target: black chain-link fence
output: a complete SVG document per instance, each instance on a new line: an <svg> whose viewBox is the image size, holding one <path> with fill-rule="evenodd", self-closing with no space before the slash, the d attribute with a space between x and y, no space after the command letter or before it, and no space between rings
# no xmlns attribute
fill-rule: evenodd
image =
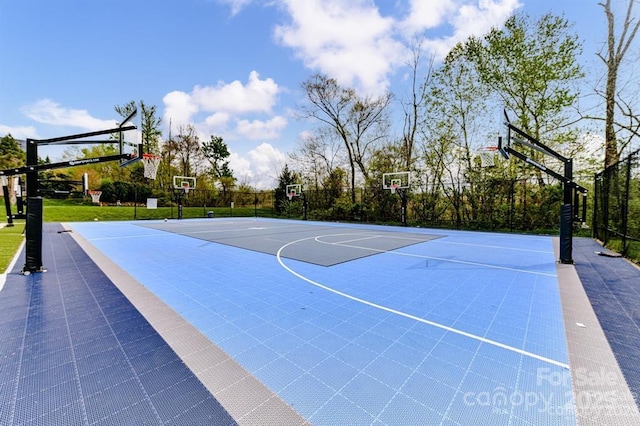
<svg viewBox="0 0 640 426"><path fill-rule="evenodd" d="M407 221L410 226L434 227L502 231L544 231L555 232L559 226L559 213L562 202L562 188L560 184L549 184L542 187L532 180L518 179L488 179L469 185L440 184L427 186L413 185L408 194ZM302 196L289 200L284 191L191 190L182 200L184 207L200 207L204 216L211 209L215 209L217 215L302 218L306 207L307 219L314 220L401 224L401 197L379 186L357 188L354 197L349 190L306 189ZM176 204L179 194L175 192L160 198L159 205Z"/></svg>
<svg viewBox="0 0 640 426"><path fill-rule="evenodd" d="M600 240L608 247L615 250L632 259L640 260L640 150L637 150L624 159L606 169L595 176L595 191L593 223L594 237Z"/></svg>

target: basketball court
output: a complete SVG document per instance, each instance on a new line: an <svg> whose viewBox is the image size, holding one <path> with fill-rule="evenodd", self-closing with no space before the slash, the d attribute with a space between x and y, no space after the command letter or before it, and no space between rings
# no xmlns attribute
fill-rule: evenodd
<svg viewBox="0 0 640 426"><path fill-rule="evenodd" d="M625 380L607 337L614 336L614 349L626 373L636 376L634 348L624 344L638 332L627 330L639 292L625 286L637 277L636 270L614 288L592 283L583 287L571 257L570 231L575 221L584 221L586 209L576 201L586 190L573 181L571 167L560 173L543 168L517 149L525 146L564 161L568 160L508 122L508 139L478 152L483 167L491 167L494 154L511 155L541 169L565 185L559 240L555 237L406 228L407 194L411 187L410 172L384 173L381 186L401 198L401 227L251 218L132 222L86 222L42 225L42 201L38 196L38 171L117 160L124 166L141 159L145 177L154 180L161 157L145 152L137 136L133 110L116 128L31 142L26 150L30 165L0 173L26 176L32 219L27 218L27 246L21 275L15 267L0 295L0 392L0 421L9 424L194 424L255 425L640 425L640 415L631 390L640 388L638 381ZM113 143L109 140L80 140L117 133L120 151L114 155L37 166L38 144ZM195 177L173 176L180 220L183 197L196 187ZM301 199L305 219L307 203L301 184L286 186L288 200ZM589 297L610 301L597 318ZM98 203L101 194L84 183L85 190ZM606 338L599 320L609 321Z"/></svg>
<svg viewBox="0 0 640 426"><path fill-rule="evenodd" d="M605 389L579 377L573 363L595 372L587 354L603 342L593 337L592 314L571 286L579 283L572 266L557 264L557 243L553 237L264 219L241 218L173 221L67 223L73 237L164 338L211 393L239 424L262 424L271 406L281 408L273 411L272 424L453 424L468 425L529 424L596 424L608 414L612 403L625 409L622 419L635 419L638 411L617 367L600 359L597 365L616 378ZM608 400L582 400L588 395L603 396L596 392L607 392ZM591 346L583 344L586 332Z"/></svg>

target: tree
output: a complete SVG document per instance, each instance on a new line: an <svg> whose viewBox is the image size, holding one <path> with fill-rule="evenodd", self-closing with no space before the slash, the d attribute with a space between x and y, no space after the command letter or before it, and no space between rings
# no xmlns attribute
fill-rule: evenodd
<svg viewBox="0 0 640 426"><path fill-rule="evenodd" d="M285 211L288 207L287 190L287 186L290 185L299 183L299 176L294 172L290 170L286 163L278 179L278 186L275 191L275 210L278 215Z"/></svg>
<svg viewBox="0 0 640 426"><path fill-rule="evenodd" d="M619 39L616 38L615 16L611 8L611 0L607 0L603 3L599 3L603 8L607 19L608 29L606 54L598 53L598 57L603 61L607 68L605 95L605 168L619 161L618 132L616 128L625 129L631 133L630 139L635 136L640 136L640 120L633 112L630 104L621 100L617 89L620 67L627 52L636 35L640 25L640 20L634 23L633 12L633 6L636 0L628 0L628 5ZM620 124L616 119L616 109L629 120L629 124Z"/></svg>
<svg viewBox="0 0 640 426"><path fill-rule="evenodd" d="M474 194L474 185L478 167L475 161L475 150L486 143L487 107L486 99L489 95L486 85L482 84L473 63L468 61L464 44L458 44L449 53L442 64L425 83L424 104L424 121L421 127L425 133L426 144L424 151L426 155L425 164L434 166L432 176L436 177L456 210L456 224L460 226L462 214L460 201L464 182L468 183L468 201L471 206L472 221L476 219L477 204ZM442 182L443 177L442 172L447 174L446 183Z"/></svg>
<svg viewBox="0 0 640 426"><path fill-rule="evenodd" d="M0 139L0 170L20 167L25 165L26 161L26 153L21 148L18 142L9 134L8 134ZM10 180L8 183L9 188L13 187Z"/></svg>
<svg viewBox="0 0 640 426"><path fill-rule="evenodd" d="M174 158L177 163L178 171L181 176L194 176L196 167L196 163L201 152L200 143L194 126L190 124L179 127L178 135L176 136L174 140L170 141L171 147L175 154Z"/></svg>
<svg viewBox="0 0 640 426"><path fill-rule="evenodd" d="M354 89L340 87L336 80L322 75L315 75L303 84L303 88L311 105L302 107L303 116L307 118L314 118L329 126L333 129L342 141L346 150L351 174L351 189L352 203L356 202L356 167L360 171L365 180L369 177L366 165L366 159L369 149L385 136L388 128L387 110L392 96L388 93L378 96L359 96Z"/></svg>
<svg viewBox="0 0 640 426"><path fill-rule="evenodd" d="M201 149L203 157L207 159L210 165L209 172L212 176L214 181L218 181L222 187L223 193L226 193L227 189L233 186L235 179L229 165L228 158L231 156L227 146L222 137L211 135L210 141L203 142Z"/></svg>
<svg viewBox="0 0 640 426"><path fill-rule="evenodd" d="M324 186L324 179L331 175L337 166L343 160L340 155L340 146L341 142L337 138L333 129L326 127L320 127L315 133L308 133L301 137L296 151L289 156L296 162L298 169L302 171L304 180L310 183L310 187L317 189Z"/></svg>
<svg viewBox="0 0 640 426"><path fill-rule="evenodd" d="M148 106L143 101L139 101L140 109L138 112L140 115L140 130L143 147L145 153L157 153L159 150L159 143L162 132L160 128L162 121L161 117L157 117L157 109L156 105ZM136 105L135 101L129 101L128 103L115 107L116 112L124 118L128 116L136 109Z"/></svg>
<svg viewBox="0 0 640 426"><path fill-rule="evenodd" d="M26 161L26 153L20 147L19 143L9 134L0 139L0 169L9 169L24 166Z"/></svg>
<svg viewBox="0 0 640 426"><path fill-rule="evenodd" d="M345 183L346 173L342 168L338 167L332 169L322 181L322 185L324 190L325 198L325 205L332 206L336 200L342 196L344 184Z"/></svg>
<svg viewBox="0 0 640 426"><path fill-rule="evenodd" d="M418 81L422 61L422 49L420 43L416 43L412 46L411 53L411 59L408 64L411 74L411 91L409 100L402 103L404 115L404 123L402 139L402 157L404 161L404 170L410 171L412 169L414 160L414 149L421 119L420 118L425 107L426 97L426 91L430 81L433 69L434 57L431 55L427 69L426 75L421 85Z"/></svg>
<svg viewBox="0 0 640 426"><path fill-rule="evenodd" d="M525 14L510 16L502 29L494 28L481 39L473 37L466 42L464 48L467 52L467 56L475 66L481 81L492 90L507 110L514 111L520 128L537 139L551 145L566 141L571 135L562 131L568 122L567 113L569 107L573 105L578 95L573 84L584 76L577 59L582 47L576 35L570 32L570 25L566 19L547 13L534 22ZM532 150L530 154L536 161L543 162L538 153ZM537 171L538 182L544 184L541 172Z"/></svg>
<svg viewBox="0 0 640 426"><path fill-rule="evenodd" d="M367 182L363 212L379 221L397 221L398 214L401 210L401 199L397 194L393 194L388 190L383 188L383 177L384 173L399 171L406 171L406 146L403 142L387 143L374 149L370 157L368 166L370 172L369 181ZM410 197L410 193L408 190L405 196Z"/></svg>
<svg viewBox="0 0 640 426"><path fill-rule="evenodd" d="M89 182L89 189L94 189L99 188L103 180L114 181L112 182L129 180L131 168L125 167L120 167L118 163L113 161L99 163L89 164L76 167L71 167L64 170L76 180L81 180L84 173L87 173ZM94 144L80 148L80 146L71 146L63 151L62 159L66 161L117 155L119 151L116 144L105 143L103 144Z"/></svg>

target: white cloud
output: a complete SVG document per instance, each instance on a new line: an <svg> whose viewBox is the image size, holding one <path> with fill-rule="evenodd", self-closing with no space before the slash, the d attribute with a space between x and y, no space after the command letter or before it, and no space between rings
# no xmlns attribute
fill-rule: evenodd
<svg viewBox="0 0 640 426"><path fill-rule="evenodd" d="M32 104L21 108L21 111L29 118L37 122L51 125L76 127L88 130L96 130L114 128L118 123L114 120L103 120L92 117L86 110L79 110L67 108L60 105L49 99L42 99Z"/></svg>
<svg viewBox="0 0 640 426"><path fill-rule="evenodd" d="M230 167L233 171L234 175L240 183L246 183L257 189L274 189L277 185L279 176L287 158L286 155L273 146L267 143L263 143L243 156L233 152L229 159Z"/></svg>
<svg viewBox="0 0 640 426"><path fill-rule="evenodd" d="M276 103L281 89L272 78L260 79L259 72L253 71L249 75L246 85L237 80L227 84L220 82L213 86L195 86L191 93L187 93L180 91L174 91L166 95L163 100L165 106L164 123L168 126L170 122L173 128L178 128L182 125L193 124L201 135L207 139L211 133L222 136L226 139L246 138L251 139L271 139L276 138L287 123L283 117L277 116L272 117L272 110ZM263 115L267 116L266 121L254 117ZM202 113L211 113L207 116L202 118Z"/></svg>
<svg viewBox="0 0 640 426"><path fill-rule="evenodd" d="M365 92L374 93L386 89L388 85L387 75L393 70L394 66L402 62L404 46L392 37L393 18L381 16L378 10L372 2L367 0L308 0L304 1L290 0L281 1L293 21L289 24L277 26L274 33L277 40L284 45L293 48L307 67L337 79L340 84L356 87Z"/></svg>
<svg viewBox="0 0 640 426"><path fill-rule="evenodd" d="M10 134L14 139L25 139L29 138L36 139L39 137L36 129L32 126L8 126L0 124L0 136L5 136Z"/></svg>
<svg viewBox="0 0 640 426"><path fill-rule="evenodd" d="M194 114L198 113L198 106L193 102L191 97L189 94L179 91L173 91L163 97L163 102L165 106L164 117L164 121L166 125L176 126L178 128L183 125L191 123L191 120Z"/></svg>
<svg viewBox="0 0 640 426"><path fill-rule="evenodd" d="M204 128L209 130L211 133L219 135L227 133L227 128L231 118L229 114L223 112L219 112L211 115L207 117L204 121Z"/></svg>
<svg viewBox="0 0 640 426"><path fill-rule="evenodd" d="M472 35L482 35L493 27L502 25L507 18L518 8L523 5L517 0L479 0L477 5L463 5L460 9L458 14L454 16L453 21L455 29L455 34L459 37L466 38Z"/></svg>
<svg viewBox="0 0 640 426"><path fill-rule="evenodd" d="M426 48L430 49L438 58L444 58L451 49L458 43L465 40L472 35L481 36L486 33L493 27L501 26L507 18L513 14L516 10L522 6L519 0L475 0L470 2L469 0L457 0L455 6L455 12L450 11L444 19L447 24L451 26L452 30L450 34L444 36L433 38L428 38L424 44Z"/></svg>
<svg viewBox="0 0 640 426"><path fill-rule="evenodd" d="M292 22L275 27L274 34L276 40L283 45L292 48L308 69L333 77L342 85L353 87L367 93L377 93L387 88L392 74L406 63L407 42L417 36L424 36L423 47L442 59L454 45L472 35L481 36L493 26L499 25L522 4L517 0L407 0L397 4L405 4L407 9L406 17L383 16L373 0L277 0L289 16Z"/></svg>
<svg viewBox="0 0 640 426"><path fill-rule="evenodd" d="M255 71L251 71L247 85L237 80L227 84L220 82L215 86L196 86L191 94L192 102L204 111L223 111L233 113L248 113L252 112L269 113L276 102L279 91L278 85L270 77L260 81L260 75Z"/></svg>
<svg viewBox="0 0 640 426"><path fill-rule="evenodd" d="M238 120L237 125L237 133L240 135L252 140L261 139L275 139L280 136L280 132L287 126L287 120L283 117L278 116L266 121L255 120L251 121L247 120Z"/></svg>
<svg viewBox="0 0 640 426"><path fill-rule="evenodd" d="M442 24L447 14L455 11L457 7L455 0L434 0L430 1L418 0L409 0L409 14L405 19L399 22L400 31L405 33L409 37L428 29L436 27Z"/></svg>

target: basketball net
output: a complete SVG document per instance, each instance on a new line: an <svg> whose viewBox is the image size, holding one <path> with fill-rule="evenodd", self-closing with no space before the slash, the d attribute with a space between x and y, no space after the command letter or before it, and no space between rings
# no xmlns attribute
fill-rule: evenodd
<svg viewBox="0 0 640 426"><path fill-rule="evenodd" d="M93 204L94 203L100 203L100 199L102 192L100 191L88 191L88 194L91 196Z"/></svg>
<svg viewBox="0 0 640 426"><path fill-rule="evenodd" d="M145 153L142 157L142 161L144 165L144 177L150 179L155 180L160 162L162 157L154 154Z"/></svg>
<svg viewBox="0 0 640 426"><path fill-rule="evenodd" d="M184 194L187 195L188 195L190 188L189 184L188 183L184 183L182 189L183 187Z"/></svg>
<svg viewBox="0 0 640 426"><path fill-rule="evenodd" d="M290 202L296 195L296 193L295 192L291 192L287 194L287 196Z"/></svg>
<svg viewBox="0 0 640 426"><path fill-rule="evenodd" d="M476 151L480 158L481 162L481 167L495 167L495 156L498 151L498 147L494 146L489 146L480 148Z"/></svg>
<svg viewBox="0 0 640 426"><path fill-rule="evenodd" d="M396 184L392 185L391 186L390 188L391 194L395 194L398 187L398 185L394 185Z"/></svg>

